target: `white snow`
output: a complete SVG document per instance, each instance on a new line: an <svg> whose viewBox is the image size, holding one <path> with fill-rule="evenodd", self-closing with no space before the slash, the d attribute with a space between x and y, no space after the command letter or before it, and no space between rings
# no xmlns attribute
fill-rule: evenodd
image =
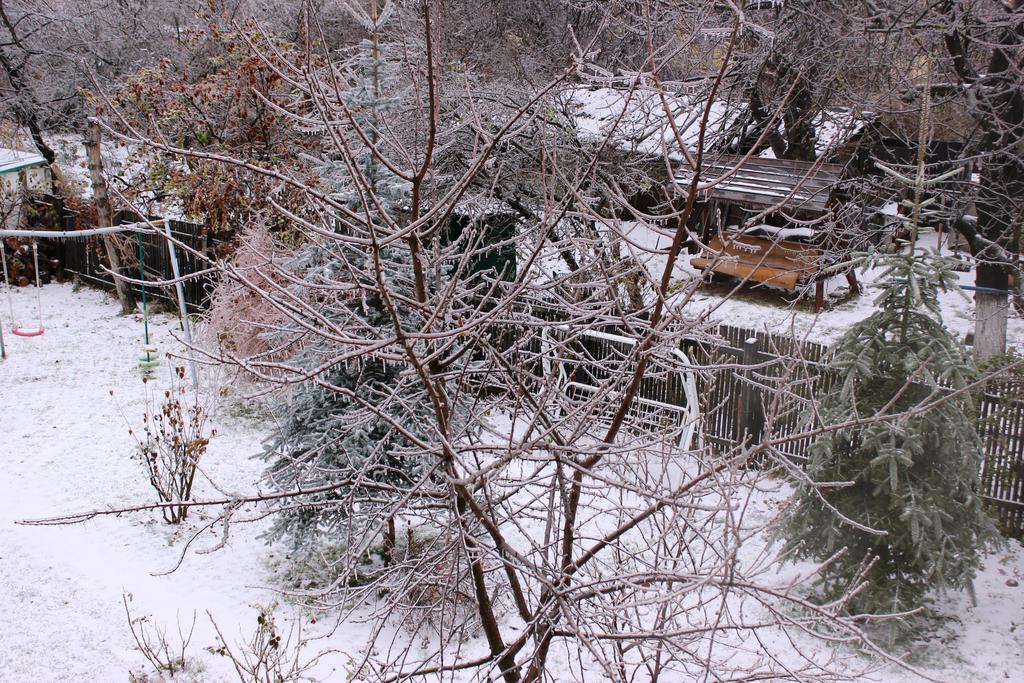
<svg viewBox="0 0 1024 683"><path fill-rule="evenodd" d="M101 142L101 152L104 171L112 192L123 191L132 186L133 205L147 215L182 220L187 218L181 205L173 197L154 190L143 189L151 184L148 178L149 171L158 160L154 152L143 147L129 145L108 137ZM73 192L84 199L91 199L93 191L84 142L81 137L69 134L58 134L51 137L58 163L66 183L70 185Z"/></svg>
<svg viewBox="0 0 1024 683"><path fill-rule="evenodd" d="M818 113L812 121L815 131L815 151L817 158L826 160L844 144L863 129L866 120L872 119L875 115L868 112L860 114L845 108L832 108ZM777 158L770 145L759 153L759 158L772 159ZM780 122L777 127L781 135L785 136L785 126Z"/></svg>
<svg viewBox="0 0 1024 683"><path fill-rule="evenodd" d="M877 295L876 285L883 273L881 269L858 270L856 275L863 292L858 296L843 298L848 283L842 275L829 278L825 284L826 297L836 298L817 314L808 303L800 304L778 290L747 285L735 291L733 284L701 285L699 271L689 264L693 255L683 253L673 267L674 290L678 292L673 300L682 307L678 312L689 320L705 320L784 335L795 334L799 337L827 344L839 338L850 325L869 316L873 311L873 303ZM645 265L654 283L659 278L672 238L672 232L661 226L639 222L610 222L605 228L619 236L632 257ZM955 290L939 294L944 324L963 341L974 331L973 293L969 290ZM1007 345L1020 351L1024 349L1024 318L1011 307L1008 322ZM941 237L933 232L924 234L919 239L919 249L933 250ZM763 229L780 230L780 238L799 237L805 228L778 229L771 226L755 226ZM958 273L960 285L975 285L974 271ZM802 295L813 301L813 286ZM943 238L943 254L953 255Z"/></svg>
<svg viewBox="0 0 1024 683"><path fill-rule="evenodd" d="M155 576L175 567L187 539L212 513L195 512L181 530L172 529L153 514L101 517L76 526L19 526L15 521L153 500L139 462L131 458L133 443L126 422L139 423L147 398L135 364L143 340L140 316L118 316L118 304L102 292L53 284L41 290L47 333L31 340L4 335L9 357L0 366L0 678L10 682L125 681L129 671L146 668L128 629L121 599L128 593L133 616L148 616L176 642L179 624L187 630L195 612L196 626L189 653L204 668L193 680L237 680L225 660L203 649L216 643L205 610L209 610L229 639L239 640L255 630L256 606L274 601L274 577L266 556L278 552L259 538L268 520L233 526L225 548L208 555L193 552L215 546L220 535L203 531L177 572ZM1024 552L1013 542L988 558L977 581L978 607L959 594L938 597L942 611L951 618L924 647L921 665L939 680L1014 680L1024 664L1024 587L1008 587L1007 580L1024 584ZM252 418L233 417L221 409L196 494L208 497L253 491L263 465L249 456L258 452L268 426ZM349 655L356 657L369 631L364 624L349 622L309 645L312 650L335 649L314 671L321 681L345 680ZM720 308L739 324L758 326L783 310L746 301L730 301ZM176 319L158 315L151 323L152 338L162 351L175 350ZM310 616L286 604L279 609L278 623L287 629L288 619L302 619L305 633L318 633L328 618L310 625ZM869 310L870 296L863 299L815 329L815 336ZM665 236L633 224L628 231L638 244L666 248ZM36 291L30 287L13 291L15 313L31 310ZM904 671L882 671L871 678L888 683L911 679ZM767 512L784 494L776 492L751 498ZM480 636L465 645L463 657L481 653L487 645ZM396 631L388 629L379 640L385 652ZM6 306L0 310L0 322L10 330ZM155 385L167 384L168 361ZM554 661L553 672L567 673L564 663ZM1016 336L1021 334L1020 321L1013 321ZM829 646L818 642L823 657Z"/></svg>
<svg viewBox="0 0 1024 683"><path fill-rule="evenodd" d="M840 108L823 110L814 118L813 123L815 130L815 151L818 158L828 158L840 146L864 128L865 118L873 117L873 114L860 115L848 109Z"/></svg>
<svg viewBox="0 0 1024 683"><path fill-rule="evenodd" d="M763 233L777 238L783 240L798 238L812 238L816 232L812 229L807 227L801 227L785 228L762 223L747 227L743 232L746 233ZM728 226L735 229L738 226Z"/></svg>
<svg viewBox="0 0 1024 683"><path fill-rule="evenodd" d="M890 201L883 204L881 208L879 209L879 213L888 216L899 216L899 203L895 201Z"/></svg>
<svg viewBox="0 0 1024 683"><path fill-rule="evenodd" d="M267 522L235 525L225 548L212 554L190 553L176 573L156 577L176 566L187 539L212 513L194 513L180 530L172 528L154 514L103 517L73 526L20 526L15 521L155 501L139 462L131 457L135 447L127 428L140 426L147 395L136 364L143 342L142 316L119 317L117 303L100 291L53 284L42 289L46 334L29 340L5 334L8 358L0 364L0 641L0 680L13 682L126 681L129 671L144 668L145 661L134 646L121 597L128 593L133 617L148 616L177 641L179 622L186 631L196 614L196 626L190 654L201 657L208 671L198 680L229 680L226 660L202 651L216 642L206 610L211 613L229 640L251 637L256 627L256 605L274 601L264 557L271 551L259 537ZM245 421L222 416L201 469L228 493L252 491L263 465L249 456L260 451L262 430ZM151 337L162 353L179 348L173 337L177 320L159 315L150 324ZM13 290L15 315L34 309L35 289ZM193 545L193 551L211 547L221 538L217 532L204 532ZM221 496L206 477L197 477L197 495ZM172 362L166 359L152 391L167 385ZM5 303L0 315L6 333L11 328Z"/></svg>
<svg viewBox="0 0 1024 683"><path fill-rule="evenodd" d="M46 165L46 159L39 154L6 148L0 148L0 174L6 173L30 166L41 165Z"/></svg>
<svg viewBox="0 0 1024 683"><path fill-rule="evenodd" d="M608 137L614 146L622 150L659 156L665 154L674 161L682 158L681 146L692 152L698 144L702 117L708 101L693 97L683 97L667 94L663 97L657 92L649 89L639 88L632 92L624 89L579 87L568 91L562 95L568 110L574 114L581 138L600 142ZM708 149L718 142L742 112L742 108L717 99L710 105L705 145Z"/></svg>
<svg viewBox="0 0 1024 683"><path fill-rule="evenodd" d="M820 313L815 313L810 305L799 306L788 302L777 291L745 288L730 297L731 288L724 286L708 286L698 289L688 304L688 311L703 311L712 319L732 325L783 334L795 333L799 336L821 343L829 343L839 338L850 325L871 315L877 293L877 285L882 273L881 269L857 270L857 279L863 291L859 295L826 305ZM975 322L973 293L968 290L955 290L939 294L944 324L963 341L973 332ZM1007 347L1024 350L1024 318L1011 308L1008 322ZM841 294L848 284L843 276L835 276L826 281L826 296ZM921 237L918 248L933 250L940 236L932 232ZM973 271L958 273L960 285L971 286L976 283ZM813 288L805 294L813 300ZM943 244L944 253L950 253Z"/></svg>

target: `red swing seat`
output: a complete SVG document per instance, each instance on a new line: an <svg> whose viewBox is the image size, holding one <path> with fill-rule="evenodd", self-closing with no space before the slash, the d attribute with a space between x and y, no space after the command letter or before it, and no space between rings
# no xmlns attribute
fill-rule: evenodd
<svg viewBox="0 0 1024 683"><path fill-rule="evenodd" d="M36 329L26 329L18 327L13 327L11 331L14 335L22 337L36 337L44 334L44 328L40 327Z"/></svg>

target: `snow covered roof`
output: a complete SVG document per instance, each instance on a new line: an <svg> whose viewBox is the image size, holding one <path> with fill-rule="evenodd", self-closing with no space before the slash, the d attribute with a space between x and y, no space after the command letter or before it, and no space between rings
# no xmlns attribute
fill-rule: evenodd
<svg viewBox="0 0 1024 683"><path fill-rule="evenodd" d="M628 90L615 88L597 88L580 87L566 90L561 96L568 111L574 117L581 137L597 141L609 136L613 145L618 149L652 155L668 154L669 158L682 158L679 141L690 151L696 148L706 99L695 96L661 95L656 91L645 89ZM709 148L721 140L744 109L743 105L714 100L711 105L704 148ZM671 115L666 117L666 107Z"/></svg>
<svg viewBox="0 0 1024 683"><path fill-rule="evenodd" d="M746 159L736 156L723 156L713 161L705 161L700 180L709 182L717 178L728 175L725 180L704 191L704 197L742 203L762 207L769 207L784 202L788 208L823 213L826 209L834 187L841 179L843 168L837 165L774 159L752 158ZM684 166L676 174L676 181L683 186L688 186L692 176L689 168Z"/></svg>
<svg viewBox="0 0 1024 683"><path fill-rule="evenodd" d="M669 158L680 159L679 140L690 151L696 150L700 128L700 122L707 100L699 94L680 95L639 88L632 91L620 88L581 86L564 91L561 96L565 107L574 118L581 137L599 142L609 135L616 149L651 155L668 154ZM816 155L820 158L828 158L843 144L863 129L866 122L876 116L871 113L861 113L845 108L833 108L819 112L814 118ZM744 103L718 99L711 104L704 146L705 150L725 148L726 136L736 136L739 120L747 111ZM774 154L769 147L759 155L764 158L773 158ZM779 123L780 132L785 136L784 126ZM671 115L666 117L666 107Z"/></svg>
<svg viewBox="0 0 1024 683"><path fill-rule="evenodd" d="M871 113L858 114L849 109L829 109L819 113L813 120L816 136L815 151L818 158L828 158L842 145L863 129L867 120L873 119L875 115Z"/></svg>
<svg viewBox="0 0 1024 683"><path fill-rule="evenodd" d="M812 123L815 133L815 153L818 158L830 158L837 150L865 127L866 122L876 118L875 114L868 112L860 113L844 108L832 108L820 112L814 116ZM775 158L775 154L769 146L758 155L762 158ZM780 134L785 138L785 126L780 122L779 127Z"/></svg>
<svg viewBox="0 0 1024 683"><path fill-rule="evenodd" d="M22 169L34 166L47 165L45 158L38 154L11 149L4 148L0 148L0 174L4 174L14 172Z"/></svg>

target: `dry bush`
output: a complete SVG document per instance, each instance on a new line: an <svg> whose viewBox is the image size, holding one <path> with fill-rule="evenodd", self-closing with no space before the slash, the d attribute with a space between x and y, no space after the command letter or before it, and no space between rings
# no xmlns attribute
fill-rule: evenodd
<svg viewBox="0 0 1024 683"><path fill-rule="evenodd" d="M230 267L237 277L220 278L213 291L210 306L197 342L209 353L229 362L233 359L246 358L257 358L272 362L288 360L299 348L293 344L278 344L274 334L288 319L288 315L257 292L274 287L287 287L288 283L277 274L280 262L289 257L289 250L260 222L244 229L237 239L237 247L232 255ZM235 373L227 382L236 381L241 373Z"/></svg>
<svg viewBox="0 0 1024 683"><path fill-rule="evenodd" d="M217 634L217 644L206 649L211 653L229 659L241 683L296 683L316 680L306 675L309 669L314 666L322 654L307 659L303 657L307 643L296 620L285 633L278 627L275 617L276 604L258 607L257 626L251 637L245 642L231 646L211 614L210 619Z"/></svg>
<svg viewBox="0 0 1024 683"><path fill-rule="evenodd" d="M166 628L154 624L149 616L133 617L129 605L132 596L124 593L123 598L125 612L132 635L139 650L154 669L155 674L141 671L130 672L129 679L131 683L156 683L164 681L166 676L173 680L198 680L197 675L202 672L202 667L188 655L195 626L195 612L187 629L183 629L180 622L177 628L177 638L168 637Z"/></svg>
<svg viewBox="0 0 1024 683"><path fill-rule="evenodd" d="M160 503L171 503L160 507L164 520L171 524L178 524L187 517L189 505L178 505L191 500L194 481L199 464L215 431L207 428L207 412L197 396L190 397L184 383L185 367L178 367L174 370L176 379L171 388L164 390L160 405L150 395L147 410L144 415L140 438L132 428L128 433L135 438L152 487L156 492Z"/></svg>

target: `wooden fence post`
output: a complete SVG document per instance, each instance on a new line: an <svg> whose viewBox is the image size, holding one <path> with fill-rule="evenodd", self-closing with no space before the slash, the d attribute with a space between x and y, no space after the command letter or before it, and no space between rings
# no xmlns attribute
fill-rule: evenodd
<svg viewBox="0 0 1024 683"><path fill-rule="evenodd" d="M87 163L92 182L94 199L97 209L97 221L98 227L114 226L114 218L103 173L101 155L101 133L99 125L95 120L90 120L87 125L86 139ZM135 309L135 299L132 290L117 276L123 273L119 252L113 235L104 235L102 239L112 272L115 289L122 307L122 313L126 315L133 313ZM142 279L146 276L141 274Z"/></svg>
<svg viewBox="0 0 1024 683"><path fill-rule="evenodd" d="M758 341L756 337L751 337L744 340L742 347L742 354L741 363L748 368L742 371L736 406L736 440L738 444L748 437L753 441L759 441L762 435L763 419L760 396L752 380L752 372L749 368L758 362Z"/></svg>

